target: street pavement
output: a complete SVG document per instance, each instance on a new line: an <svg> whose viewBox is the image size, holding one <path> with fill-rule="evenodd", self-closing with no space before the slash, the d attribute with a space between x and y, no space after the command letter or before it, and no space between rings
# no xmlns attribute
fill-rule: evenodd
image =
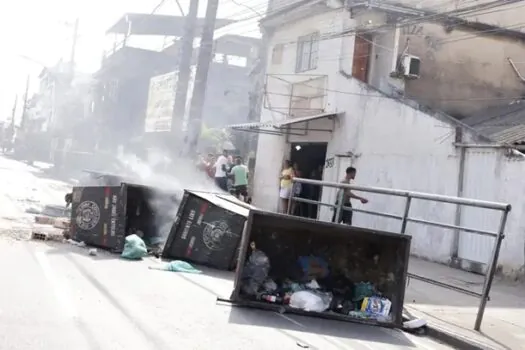
<svg viewBox="0 0 525 350"><path fill-rule="evenodd" d="M33 216L26 213L28 209L41 207L46 204L61 204L69 185L42 176L40 169L12 160L0 157L0 179L2 183L0 200L0 349L19 350L53 350L184 349L192 350L207 349L251 349L264 350L305 348L328 350L451 349L427 338L387 329L280 314L266 311L233 308L216 302L216 297L228 297L232 289L231 275L209 270L199 275L189 275L148 269L160 261L150 259L132 263L100 250L96 257L89 256L86 249L62 243L28 241Z"/></svg>
<svg viewBox="0 0 525 350"><path fill-rule="evenodd" d="M4 235L9 235L13 237L26 238L30 232L31 225L34 221L34 215L29 214L28 211L41 210L44 205L51 204L56 204L60 205L64 204L64 196L71 187L70 185L44 176L42 168L37 166L30 166L22 162L0 156L0 229Z"/></svg>
<svg viewBox="0 0 525 350"><path fill-rule="evenodd" d="M325 350L362 349L451 349L426 338L387 329L280 314L267 311L242 309L216 303L217 296L227 297L231 293L232 285L231 279L217 272L212 276L208 274L192 275L153 270L148 268L160 262L152 259L136 262L125 261L104 252L95 257L88 256L86 249L59 243L20 241L0 236L0 279L2 283L0 290L0 349L27 350L43 350L72 349L79 350L116 349L258 349L263 350L308 348Z"/></svg>

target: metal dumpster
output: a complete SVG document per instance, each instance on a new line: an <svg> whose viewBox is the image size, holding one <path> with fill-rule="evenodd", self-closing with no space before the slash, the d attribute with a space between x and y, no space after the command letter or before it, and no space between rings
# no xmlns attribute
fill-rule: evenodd
<svg viewBox="0 0 525 350"><path fill-rule="evenodd" d="M223 270L230 270L235 268L238 249L244 225L250 211L253 207L240 201L233 196L225 194L185 190L178 213L161 256L166 259L181 259Z"/></svg>
<svg viewBox="0 0 525 350"><path fill-rule="evenodd" d="M411 240L411 236L318 221L314 220L256 210L251 210L247 221L239 251L239 257L236 271L234 289L229 300L224 300L236 306L253 307L316 317L391 327L401 327L403 306ZM269 261L267 280L275 281L274 286L282 286L287 283L296 281L300 278L307 281L311 274L305 278L304 272L297 262L306 257L317 257L326 263L326 272L316 282L320 288L311 293L319 293L327 291L332 295L329 308L323 311L308 311L286 303L286 295L275 292L276 297L261 299L260 288L257 295L247 294L245 286L253 267L249 263L251 255L256 251L263 252ZM361 317L366 315L363 310L365 301L370 302L380 291L382 300L390 301L388 316L382 317ZM358 294L363 292L363 286L373 286L375 295L369 295L366 300ZM349 292L350 296L339 295L343 290ZM348 305L347 311L340 305ZM295 297L292 291L290 301Z"/></svg>
<svg viewBox="0 0 525 350"><path fill-rule="evenodd" d="M119 186L98 186L74 187L72 194L71 225L71 235L74 240L86 242L86 244L118 252L122 251L126 236L133 233L139 233L148 245L161 239L160 226L167 221L172 221L168 216L170 211L174 213L178 206L178 201L175 196L150 187L122 182ZM165 209L161 210L156 203L162 203Z"/></svg>

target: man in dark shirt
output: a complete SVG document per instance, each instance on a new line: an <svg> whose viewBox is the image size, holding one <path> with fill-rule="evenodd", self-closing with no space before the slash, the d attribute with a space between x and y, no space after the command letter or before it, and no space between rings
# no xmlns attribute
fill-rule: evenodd
<svg viewBox="0 0 525 350"><path fill-rule="evenodd" d="M365 205L368 201L366 198L358 196L352 193L350 189L340 189L337 194L337 199L335 205L338 206L341 195L341 190L343 194L343 206L352 208L351 204L350 199L356 199L360 201ZM352 225L352 218L353 214L351 210L341 210L337 219L337 207L333 209L334 213L332 218L332 222L337 223L342 223L348 225ZM346 184L350 184L355 179L356 173L356 169L353 167L347 167L344 179L340 182Z"/></svg>

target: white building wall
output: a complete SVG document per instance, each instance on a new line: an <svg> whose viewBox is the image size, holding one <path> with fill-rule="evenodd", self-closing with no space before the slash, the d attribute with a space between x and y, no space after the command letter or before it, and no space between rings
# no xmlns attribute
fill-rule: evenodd
<svg viewBox="0 0 525 350"><path fill-rule="evenodd" d="M455 128L449 123L381 94L349 76L352 67L353 36L345 36L321 41L318 68L307 73L327 75L327 89L326 110L332 112L345 112L344 116L337 119L333 134L294 136L291 141L313 142L330 139L326 158L335 157L334 167L325 169L323 177L325 181L339 181L344 175L344 169L351 164L358 169L356 183L361 185L401 189L457 196L459 152L454 146ZM518 176L523 173L525 163L512 161L500 155L499 161L493 163L473 158L467 161L467 170L465 196L495 201L509 202L515 207L509 218L507 236L502 248L500 263L506 270L515 270L524 265L525 245L521 216L523 185ZM285 136L260 135L258 146L254 196L254 205L269 210L277 210L279 179L282 161L288 156L290 147ZM453 252L454 231L432 226L409 223L407 233L412 235L412 254L441 262L449 262ZM343 29L353 25L347 13L334 10L330 13L317 15L279 29L271 39L270 50L275 43L292 42L318 28L321 34ZM454 224L455 205L417 200L413 200L410 215L422 219ZM362 194L370 200L366 205L354 202L355 207L401 215L404 208L404 199L372 194ZM400 221L355 212L355 225L396 232L400 229ZM476 224L493 230L499 222L495 215L486 215L486 210L470 209L464 211L462 224ZM268 73L293 74L295 66L295 45L291 44L285 46L283 61L279 66L269 63ZM479 240L474 243L480 248L466 250L465 239L475 242L462 233L463 246L459 253L481 263L487 256L487 243ZM263 109L261 120L266 121L285 118L267 109ZM334 203L336 190L324 189L322 201ZM321 220L330 220L332 211L324 207L321 211ZM279 101L284 104L286 97L272 96L272 102ZM323 128L332 127L332 121L319 121ZM290 79L305 80L304 76L295 75ZM354 154L353 158L341 157L342 154Z"/></svg>

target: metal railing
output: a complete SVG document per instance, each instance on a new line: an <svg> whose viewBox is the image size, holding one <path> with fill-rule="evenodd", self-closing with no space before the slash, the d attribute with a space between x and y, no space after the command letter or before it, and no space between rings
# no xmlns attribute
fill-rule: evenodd
<svg viewBox="0 0 525 350"><path fill-rule="evenodd" d="M287 211L289 215L294 202L299 202L336 208L336 218L340 218L343 211L357 212L400 220L401 224L399 233L405 234L408 222L428 225L488 236L495 238L492 254L488 266L488 270L485 276L482 292L480 293L409 273L408 277L480 298L474 329L479 332L496 269L508 215L511 210L511 205L502 203L449 196L383 188L362 186L322 181L300 178L293 178L294 188L296 183L351 190L406 198L403 215L399 215L369 210L359 209L344 206L343 191L339 191L336 204L325 203L309 199L298 197L293 193L288 205ZM490 231L415 218L409 216L412 199L416 199L460 205L472 207L496 210L502 212L498 229L497 231Z"/></svg>

